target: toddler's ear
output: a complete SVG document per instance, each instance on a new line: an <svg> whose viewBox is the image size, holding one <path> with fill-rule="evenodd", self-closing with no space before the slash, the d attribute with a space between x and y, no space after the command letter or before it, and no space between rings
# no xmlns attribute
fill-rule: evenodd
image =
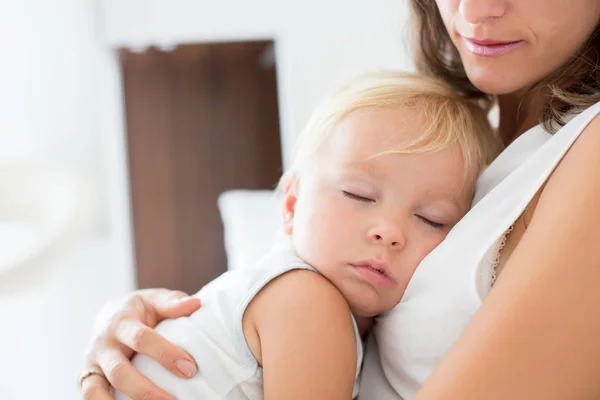
<svg viewBox="0 0 600 400"><path fill-rule="evenodd" d="M297 180L295 176L291 174L287 174L284 178L283 187L284 194L283 209L283 222L284 232L289 235L293 232L293 223L295 212L295 207L297 200Z"/></svg>

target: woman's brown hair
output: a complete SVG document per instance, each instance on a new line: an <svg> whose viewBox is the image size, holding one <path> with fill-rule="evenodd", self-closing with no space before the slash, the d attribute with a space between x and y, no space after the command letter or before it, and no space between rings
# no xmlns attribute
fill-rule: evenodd
<svg viewBox="0 0 600 400"><path fill-rule="evenodd" d="M414 19L416 38L413 49L417 70L422 73L443 79L466 98L475 102L485 109L489 109L495 100L493 96L480 91L469 81L459 54L446 29L436 4L435 0L410 0ZM530 91L530 93L543 88L548 88L549 97L543 106L540 121L548 132L555 132L556 128L565 124L565 116L572 108L586 108L600 101L600 29L599 26L590 37L579 54L573 57L561 68L535 85Z"/></svg>

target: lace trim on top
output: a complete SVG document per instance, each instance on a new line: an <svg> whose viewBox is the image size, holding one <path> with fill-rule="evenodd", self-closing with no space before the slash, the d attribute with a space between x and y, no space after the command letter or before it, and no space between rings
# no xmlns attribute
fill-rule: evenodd
<svg viewBox="0 0 600 400"><path fill-rule="evenodd" d="M497 268L499 264L500 260L501 250L505 247L507 240L508 236L513 230L515 226L514 222L505 232L500 243L498 247L493 261L492 268L491 282L491 286L493 286L497 278Z"/></svg>

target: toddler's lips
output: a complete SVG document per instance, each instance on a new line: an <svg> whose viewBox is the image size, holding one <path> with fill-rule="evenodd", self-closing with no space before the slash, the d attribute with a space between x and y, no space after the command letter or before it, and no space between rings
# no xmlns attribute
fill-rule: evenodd
<svg viewBox="0 0 600 400"><path fill-rule="evenodd" d="M374 260L370 260L354 264L350 264L358 274L366 280L376 286L382 286L387 287L396 285L396 283L389 272L388 266L382 262Z"/></svg>

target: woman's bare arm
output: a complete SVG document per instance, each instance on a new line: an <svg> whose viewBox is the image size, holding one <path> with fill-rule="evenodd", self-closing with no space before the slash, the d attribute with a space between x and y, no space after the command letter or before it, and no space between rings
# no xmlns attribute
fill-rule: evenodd
<svg viewBox="0 0 600 400"><path fill-rule="evenodd" d="M299 270L284 274L269 284L253 299L244 316L244 330L252 351L263 368L265 400L276 399L351 400L356 371L356 345L351 314L347 302L335 287L322 276L310 271Z"/></svg>
<svg viewBox="0 0 600 400"><path fill-rule="evenodd" d="M544 188L528 229L510 257L499 279L475 317L466 330L416 396L416 400L442 399L447 400L466 400L597 399L600 395L600 118L596 118L584 131L556 169Z"/></svg>

